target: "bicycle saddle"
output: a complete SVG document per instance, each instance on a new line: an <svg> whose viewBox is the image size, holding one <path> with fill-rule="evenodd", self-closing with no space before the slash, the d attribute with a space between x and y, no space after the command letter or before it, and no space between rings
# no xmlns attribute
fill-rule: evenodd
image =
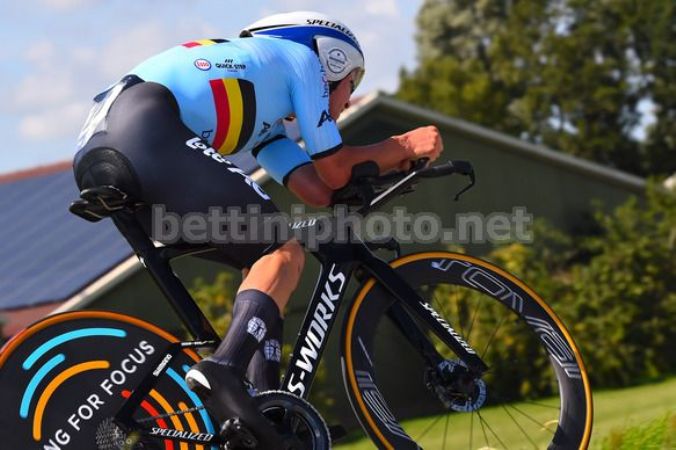
<svg viewBox="0 0 676 450"><path fill-rule="evenodd" d="M80 198L72 202L69 208L70 212L82 218L91 222L97 222L102 219L109 216L113 213L127 208L132 209L139 205L139 202L133 201L127 193L112 185L104 185L82 190L80 194Z"/></svg>

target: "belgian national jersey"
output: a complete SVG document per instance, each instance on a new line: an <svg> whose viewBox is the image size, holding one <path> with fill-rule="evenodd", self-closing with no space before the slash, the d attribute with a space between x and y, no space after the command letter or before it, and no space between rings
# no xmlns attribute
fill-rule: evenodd
<svg viewBox="0 0 676 450"><path fill-rule="evenodd" d="M253 37L228 40L215 39L197 40L180 45L147 59L129 72L146 81L162 84L172 92L178 104L182 122L223 155L249 149L272 177L281 184L293 169L315 158L326 155L340 148L341 138L335 122L329 114L329 86L318 58L308 47L291 41L265 37ZM283 119L294 116L305 144L304 150L285 135Z"/></svg>

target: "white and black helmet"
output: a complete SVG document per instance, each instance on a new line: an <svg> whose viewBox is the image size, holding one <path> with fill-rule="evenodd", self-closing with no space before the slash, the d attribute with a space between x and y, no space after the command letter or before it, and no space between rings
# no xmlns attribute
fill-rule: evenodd
<svg viewBox="0 0 676 450"><path fill-rule="evenodd" d="M243 29L240 36L268 36L291 40L307 46L317 54L324 69L328 82L337 82L349 75L352 71L356 71L355 82L355 89L363 77L365 68L363 53L357 39L350 29L341 22L333 19L324 14L308 11L295 12L272 15L259 20Z"/></svg>

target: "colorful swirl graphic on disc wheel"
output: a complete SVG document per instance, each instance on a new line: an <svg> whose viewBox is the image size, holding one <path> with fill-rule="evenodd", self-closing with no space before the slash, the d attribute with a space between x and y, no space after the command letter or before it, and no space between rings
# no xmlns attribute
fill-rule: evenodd
<svg viewBox="0 0 676 450"><path fill-rule="evenodd" d="M126 315L106 312L82 311L47 317L18 334L0 350L0 402L5 408L5 414L0 415L0 449L15 449L60 448L64 450L96 448L95 436L98 425L116 414L125 402L125 394L132 392L166 355L171 345L180 341L176 337L154 325ZM143 399L133 414L138 418L154 417L152 426L180 431L214 434L214 425L199 399L187 386L183 377L185 370L200 360L194 350L181 350L172 359L150 393ZM152 442L165 450L215 450L215 447L163 437ZM181 411L190 411L177 415L166 414Z"/></svg>
<svg viewBox="0 0 676 450"><path fill-rule="evenodd" d="M91 361L73 366L63 372L53 379L45 389L41 395L38 401L33 422L33 437L36 442L40 441L42 437L41 431L43 415L50 399L56 390L64 383L71 378L79 374L93 370L108 369L111 364L107 361Z"/></svg>

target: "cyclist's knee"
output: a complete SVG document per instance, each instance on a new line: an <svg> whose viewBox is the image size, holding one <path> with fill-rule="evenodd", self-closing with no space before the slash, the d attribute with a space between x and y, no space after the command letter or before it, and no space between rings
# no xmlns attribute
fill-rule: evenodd
<svg viewBox="0 0 676 450"><path fill-rule="evenodd" d="M305 253L303 248L298 241L292 240L287 242L273 253L280 252L280 256L283 260L283 263L299 278L305 263Z"/></svg>
<svg viewBox="0 0 676 450"><path fill-rule="evenodd" d="M292 293L299 283L305 259L304 251L301 245L296 241L289 241L279 248L261 258L253 265L240 286L239 291L250 289L257 289L271 296L278 306L282 313Z"/></svg>
<svg viewBox="0 0 676 450"><path fill-rule="evenodd" d="M284 277L286 283L294 287L298 284L305 262L305 255L302 247L297 241L293 240L288 242L273 252L263 258L266 268L280 277Z"/></svg>

